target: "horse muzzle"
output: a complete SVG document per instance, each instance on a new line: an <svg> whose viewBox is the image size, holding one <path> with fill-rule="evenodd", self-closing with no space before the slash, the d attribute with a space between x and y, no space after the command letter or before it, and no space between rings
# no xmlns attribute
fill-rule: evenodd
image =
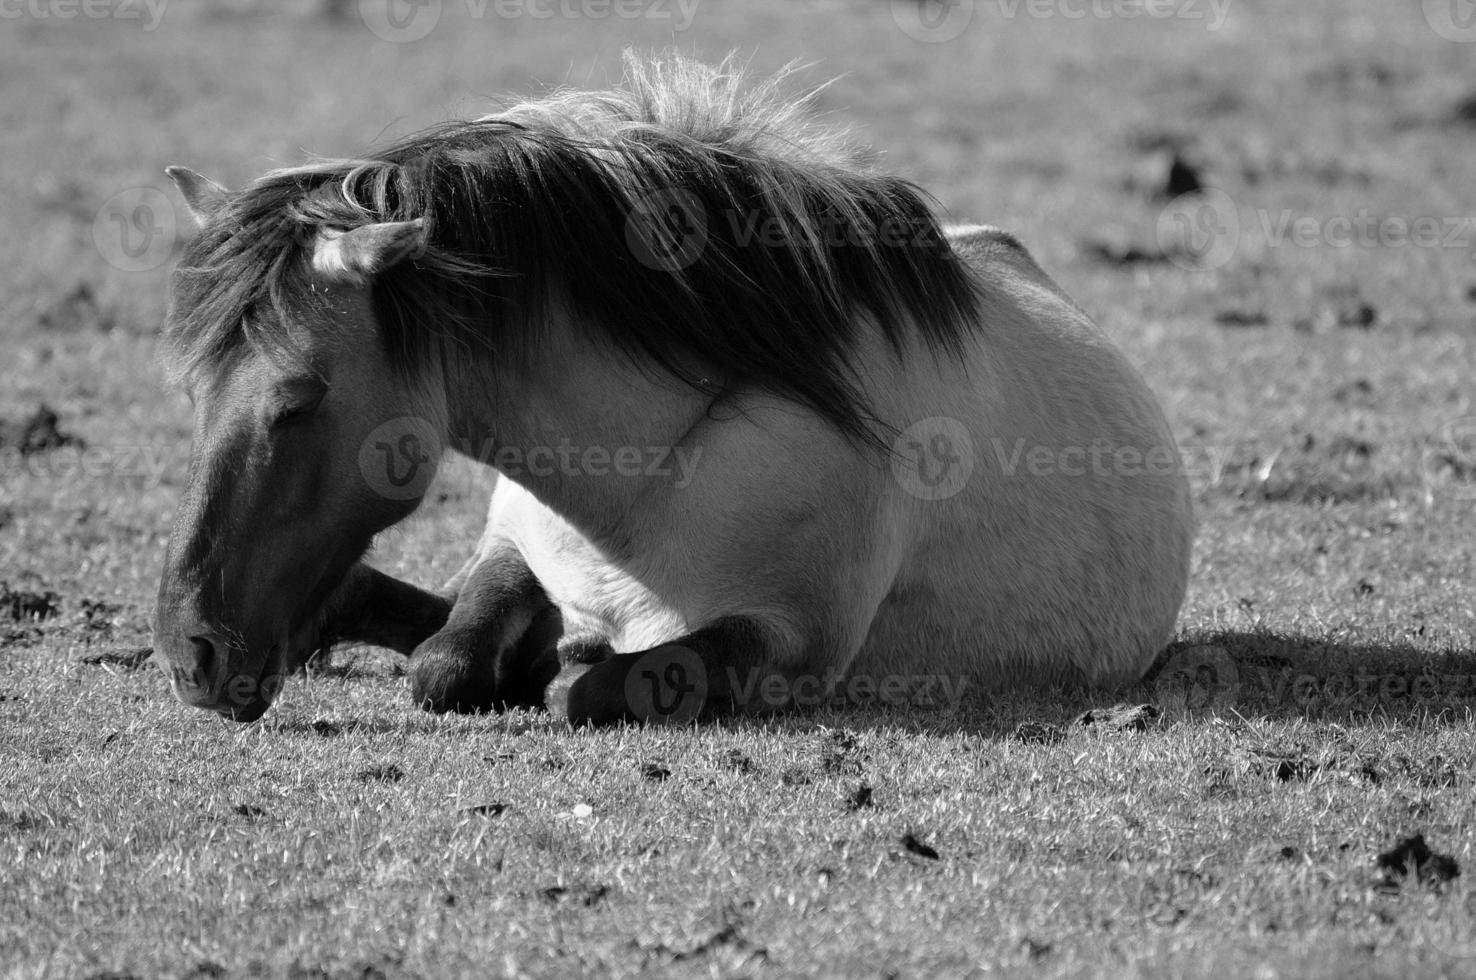
<svg viewBox="0 0 1476 980"><path fill-rule="evenodd" d="M258 720L273 703L285 683L282 645L273 645L258 669L244 669L252 658L216 632L202 629L155 636L155 649L164 662L172 693L184 704L213 711L228 719L243 723Z"/></svg>

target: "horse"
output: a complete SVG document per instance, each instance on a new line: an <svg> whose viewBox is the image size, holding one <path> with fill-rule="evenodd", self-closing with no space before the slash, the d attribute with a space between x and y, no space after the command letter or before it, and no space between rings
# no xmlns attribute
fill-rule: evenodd
<svg viewBox="0 0 1476 980"><path fill-rule="evenodd" d="M172 380L191 396L195 427L189 470L164 558L153 639L179 700L245 723L263 716L292 670L332 642L372 642L407 655L413 701L439 713L541 706L574 724L675 723L810 704L912 697L940 678L954 691L1069 684L1111 686L1138 681L1170 638L1185 591L1194 526L1187 484L1164 414L1138 372L1012 235L989 226L945 226L916 185L860 164L848 137L811 119L813 95L785 96L787 72L755 83L734 65L628 57L624 82L609 92L561 91L486 117L440 124L364 156L272 171L235 193L184 167L168 170L198 226L173 275L163 346ZM455 452L499 471L487 521L464 568L439 592L391 579L364 561L375 536L416 510L443 460Z"/></svg>

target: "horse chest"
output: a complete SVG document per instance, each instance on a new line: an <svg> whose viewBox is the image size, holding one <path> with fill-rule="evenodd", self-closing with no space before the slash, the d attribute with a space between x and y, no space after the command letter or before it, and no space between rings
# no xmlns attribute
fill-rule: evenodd
<svg viewBox="0 0 1476 980"><path fill-rule="evenodd" d="M646 649L686 632L689 626L672 602L614 563L576 529L528 497L521 501L516 521L506 529L552 601L562 610L566 632L591 631L607 637L618 652Z"/></svg>

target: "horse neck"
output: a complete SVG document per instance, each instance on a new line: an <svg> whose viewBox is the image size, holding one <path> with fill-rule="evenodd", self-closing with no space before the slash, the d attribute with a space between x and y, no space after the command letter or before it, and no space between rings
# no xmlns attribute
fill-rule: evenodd
<svg viewBox="0 0 1476 980"><path fill-rule="evenodd" d="M676 449L705 415L713 399L654 367L648 370L590 338L592 331L561 322L541 335L522 358L476 365L448 383L454 444L476 446L475 457L521 485L552 510L597 539L607 534L620 538L636 502L657 481L672 482L670 473L646 473L653 456Z"/></svg>

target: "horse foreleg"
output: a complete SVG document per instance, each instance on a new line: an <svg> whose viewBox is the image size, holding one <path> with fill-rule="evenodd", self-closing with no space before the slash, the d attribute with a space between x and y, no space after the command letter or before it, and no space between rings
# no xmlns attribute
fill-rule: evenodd
<svg viewBox="0 0 1476 980"><path fill-rule="evenodd" d="M368 643L408 655L421 643L444 626L453 606L450 600L389 576L363 563L354 566L328 604L319 642L323 648L338 643Z"/></svg>
<svg viewBox="0 0 1476 980"><path fill-rule="evenodd" d="M547 690L546 704L551 713L576 725L602 725L623 721L676 724L744 712L774 710L789 703L787 692L797 672L773 667L779 660L774 634L752 618L733 615L648 651L608 656L596 663L571 657L560 646L564 667ZM779 689L787 693L780 698L770 696Z"/></svg>
<svg viewBox="0 0 1476 980"><path fill-rule="evenodd" d="M562 618L522 556L509 544L492 550L467 572L444 626L420 643L411 656L411 689L415 703L431 711L471 713L509 707L542 705L544 690L557 671L554 648L562 629Z"/></svg>

